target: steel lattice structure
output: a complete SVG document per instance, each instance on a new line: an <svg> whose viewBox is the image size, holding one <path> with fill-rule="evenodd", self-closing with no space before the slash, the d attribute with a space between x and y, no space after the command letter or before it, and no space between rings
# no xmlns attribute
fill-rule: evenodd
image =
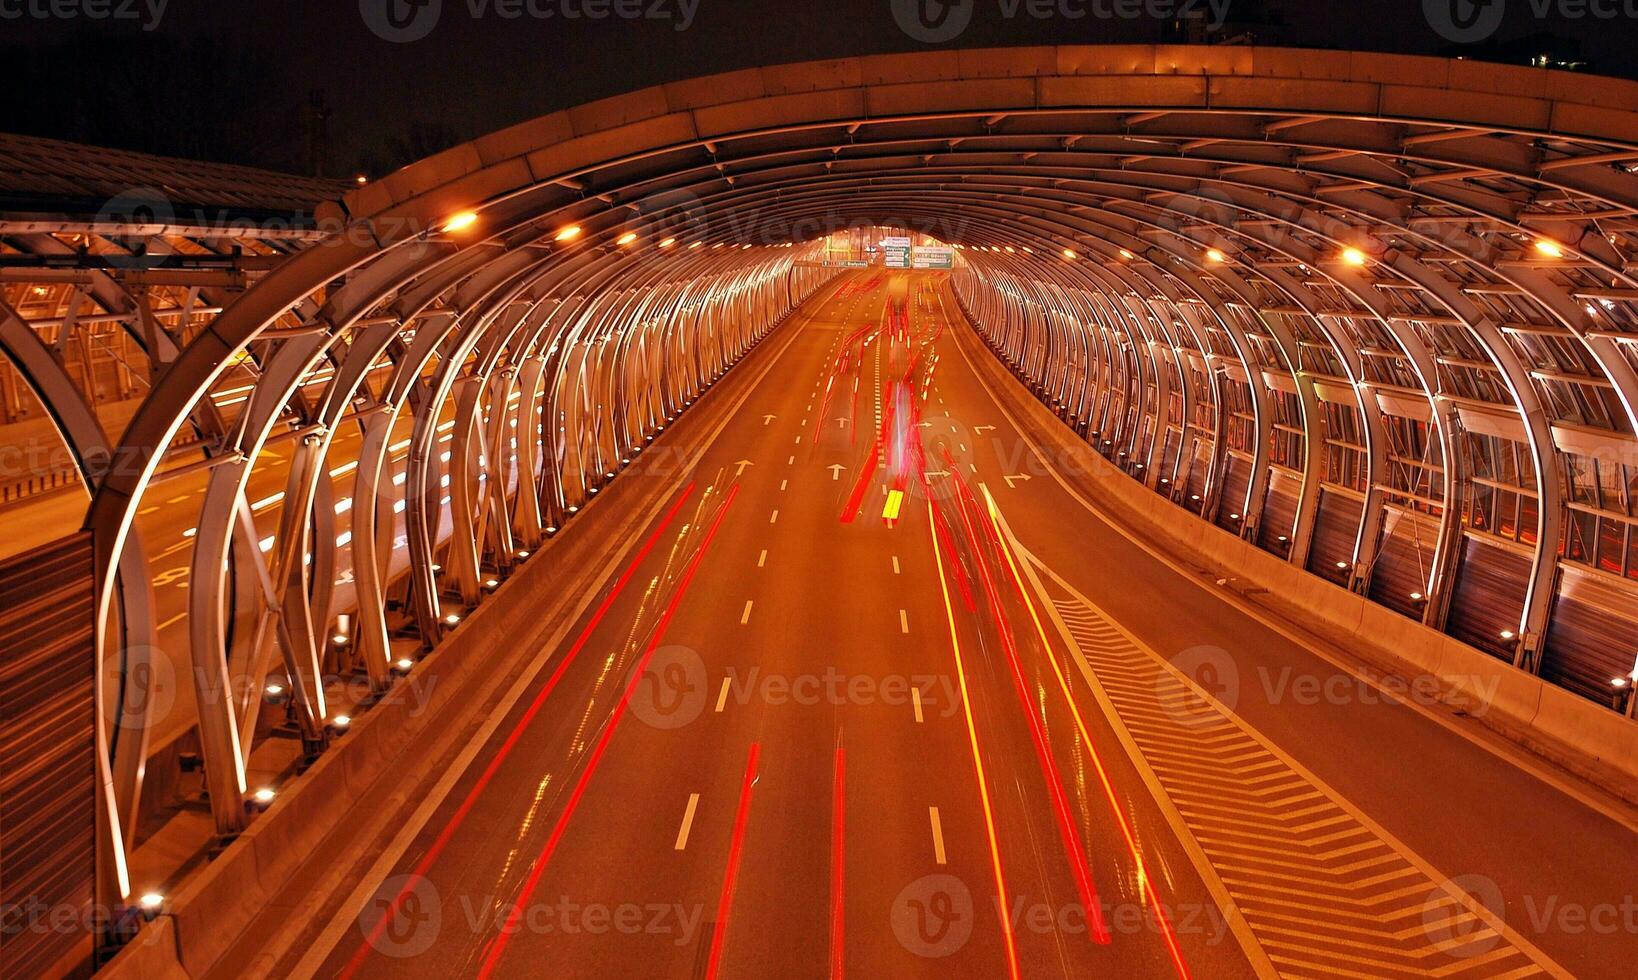
<svg viewBox="0 0 1638 980"><path fill-rule="evenodd" d="M1065 421L1157 493L1277 554L1592 698L1632 668L1631 629L1638 624L1638 265L1638 84L1462 61L1278 49L1114 46L1007 49L874 57L746 71L650 89L538 119L448 151L316 208L313 223L268 242L250 233L202 330L150 330L167 366L117 446L108 445L25 316L5 310L4 349L50 405L91 486L109 705L128 705L155 628L136 520L185 429L205 433L209 479L193 546L187 649L199 683L197 724L219 833L237 830L256 700L206 697L282 662L295 686L306 738L321 748L327 711L318 682L336 613L357 615L355 652L376 684L391 683L388 595L400 595L424 644L437 642L445 595L476 603L486 569L506 570L827 276L811 243L830 229L874 223L922 231L959 246L956 291L988 341ZM147 721L111 725L106 758L111 851L137 810ZM261 518L244 488L264 449L275 441L290 458L276 520ZM202 255L224 236L126 224L117 237ZM375 512L338 530L336 471ZM8 243L33 234L41 252L68 251L69 224L23 232L7 221ZM403 513L384 490L403 477ZM104 310L132 308L103 286ZM99 270L118 286L142 278Z"/></svg>

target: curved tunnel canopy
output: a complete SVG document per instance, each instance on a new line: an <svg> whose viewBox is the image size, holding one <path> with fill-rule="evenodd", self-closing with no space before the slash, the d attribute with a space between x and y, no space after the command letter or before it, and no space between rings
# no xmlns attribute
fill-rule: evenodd
<svg viewBox="0 0 1638 980"><path fill-rule="evenodd" d="M1137 480L1265 548L1590 696L1633 664L1598 631L1632 627L1638 432L1638 84L1462 61L1278 49L1138 46L979 50L862 58L744 71L644 90L535 120L442 153L318 208L321 237L278 261L183 348L135 417L110 467L87 463L109 645L131 646L155 627L132 580L134 519L174 437L188 424L217 433L196 534L189 643L194 665L222 678L283 657L313 682L337 611L357 615L358 648L383 683L391 656L383 618L394 530L407 537L411 604L425 639L436 639L443 585L475 600L485 568L504 566L599 488L651 435L836 270L822 267L816 241L828 231L867 224L904 228L957 246L956 291L983 335L1048 404ZM198 717L216 798L237 801L251 725L234 704ZM259 530L245 487L272 439L293 447L277 528ZM355 481L350 503L401 479L408 506L338 533L330 472ZM141 752L116 745L110 755L119 810L134 814ZM320 739L326 712L321 691L304 692L309 737ZM340 561L358 571L345 606L329 586ZM286 633L265 637L256 609L282 608ZM223 804L217 823L230 832L239 809ZM344 426L357 434L337 459Z"/></svg>

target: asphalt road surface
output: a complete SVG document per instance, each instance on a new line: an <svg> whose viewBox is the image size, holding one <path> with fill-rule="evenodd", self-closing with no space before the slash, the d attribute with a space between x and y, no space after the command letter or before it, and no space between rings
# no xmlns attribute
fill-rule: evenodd
<svg viewBox="0 0 1638 980"><path fill-rule="evenodd" d="M938 274L861 270L828 287L769 339L778 357L621 559L624 571L535 680L480 753L358 888L367 899L334 915L288 925L308 932L286 974L331 977L874 977L1629 976L1637 943L1628 819L1529 763L1415 707L1393 703L1113 527L1096 512L1097 483L1051 449L1041 414L987 357ZM590 514L563 535L599 533Z"/></svg>

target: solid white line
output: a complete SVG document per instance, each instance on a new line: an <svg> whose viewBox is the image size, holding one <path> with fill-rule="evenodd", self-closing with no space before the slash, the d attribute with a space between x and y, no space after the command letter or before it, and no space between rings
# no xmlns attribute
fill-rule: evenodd
<svg viewBox="0 0 1638 980"><path fill-rule="evenodd" d="M911 694L914 716L917 723L922 723L924 720L921 695L919 687L911 686Z"/></svg>
<svg viewBox="0 0 1638 980"><path fill-rule="evenodd" d="M765 567L766 558L768 553L766 549L763 549L760 553L757 564L757 568Z"/></svg>
<svg viewBox="0 0 1638 980"><path fill-rule="evenodd" d="M942 830L940 814L937 807L929 807L929 814L934 846L935 862L940 865L946 865L947 859Z"/></svg>
<svg viewBox="0 0 1638 980"><path fill-rule="evenodd" d="M730 677L724 677L714 711L714 713L719 713L723 712L730 689L731 681Z"/></svg>
<svg viewBox="0 0 1638 980"><path fill-rule="evenodd" d="M700 793L692 793L689 798L674 847L677 852L685 849L693 820L695 816L700 796Z"/></svg>
<svg viewBox="0 0 1638 980"><path fill-rule="evenodd" d="M744 607L740 621L742 625L747 624L750 617L753 605L753 600L747 600Z"/></svg>
<svg viewBox="0 0 1638 980"><path fill-rule="evenodd" d="M901 628L901 632L907 634L909 633L909 629L907 619L907 612L901 608L899 616Z"/></svg>

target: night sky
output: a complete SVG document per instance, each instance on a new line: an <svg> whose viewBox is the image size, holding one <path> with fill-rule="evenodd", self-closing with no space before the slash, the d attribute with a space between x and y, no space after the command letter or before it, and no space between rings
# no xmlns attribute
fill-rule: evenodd
<svg viewBox="0 0 1638 980"><path fill-rule="evenodd" d="M858 54L924 50L930 47L1166 41L1171 19L1097 16L1125 5L1158 12L1196 0L974 0L971 24L955 40L929 46L900 29L892 4L939 3L943 0L526 0L554 16L503 18L499 7L525 0L443 0L436 25L421 39L392 42L373 31L363 10L405 0L168 0L155 28L149 9L165 0L0 0L0 63L7 66L0 92L0 129L155 152L346 176L361 171L377 174L456 142L556 109L664 81L750 66ZM1430 27L1425 5L1468 5L1471 0L1373 0L1354 3L1232 0L1231 19L1258 12L1284 22L1270 31L1282 44L1424 53L1446 51L1451 42ZM1503 7L1492 45L1547 32L1567 41L1601 73L1638 78L1638 0L1589 0L1612 16L1562 16L1585 9L1588 0L1485 0ZM99 21L9 15L53 3L129 5L130 18ZM658 12L656 19L563 17L614 3ZM1080 18L1030 15L1040 8L1084 12ZM1560 11L1548 19L1534 15L1542 6ZM408 21L411 34L428 21Z"/></svg>

